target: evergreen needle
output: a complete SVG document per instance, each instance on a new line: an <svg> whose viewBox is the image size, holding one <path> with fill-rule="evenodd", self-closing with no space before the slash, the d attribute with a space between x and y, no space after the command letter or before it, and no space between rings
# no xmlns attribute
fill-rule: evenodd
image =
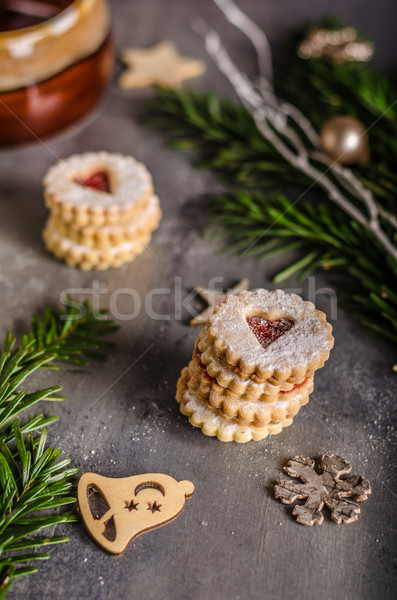
<svg viewBox="0 0 397 600"><path fill-rule="evenodd" d="M5 597L14 578L36 572L38 568L27 566L16 566L20 563L49 559L49 554L26 552L27 550L68 541L67 537L30 537L43 529L58 524L78 521L77 514L68 512L58 513L59 509L76 502L72 490L72 482L79 469L69 467L70 459L59 461L61 450L46 446L47 436L46 426L56 421L57 417L44 417L40 413L21 424L16 417L41 401L61 401L66 399L58 393L62 390L62 386L54 386L28 393L20 389L25 381L39 369L54 368L54 361L75 362L86 365L92 356L105 358L101 350L107 343L103 337L117 329L113 322L105 318L105 312L95 313L87 301L81 305L68 298L65 307L59 311L46 307L42 317L34 313L30 330L22 336L19 346L11 333L6 334L0 358L0 600ZM33 436L31 432L41 430L40 435Z"/></svg>
<svg viewBox="0 0 397 600"><path fill-rule="evenodd" d="M397 343L397 262L385 254L373 234L336 206L318 189L319 203L302 200L295 202L287 197L299 198L311 183L284 160L259 132L252 117L246 109L228 100L220 100L211 93L198 93L187 90L160 89L157 98L147 112L143 122L164 132L174 147L194 152L196 165L214 170L230 189L230 193L214 199L212 206L214 216L210 229L212 235L222 235L232 251L256 253L263 258L296 249L293 263L276 276L276 282L293 275L303 278L318 268L337 272L341 297L363 324L380 335ZM291 90L291 99L309 117L318 126L335 113L357 115L369 128L382 113L389 101L392 106L370 131L371 162L353 169L365 186L371 184L377 202L384 210L394 214L397 185L394 166L397 134L397 106L393 105L396 95L390 82L370 68L359 63L335 63L316 60L304 61L296 57L281 68L284 91ZM346 274L351 284L351 293L346 289ZM392 242L395 234L390 225L388 234ZM335 89L338 95L337 109L334 100Z"/></svg>

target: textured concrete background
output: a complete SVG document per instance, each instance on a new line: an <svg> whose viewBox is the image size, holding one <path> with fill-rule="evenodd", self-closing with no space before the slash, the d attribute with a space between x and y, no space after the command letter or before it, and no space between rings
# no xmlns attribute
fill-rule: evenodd
<svg viewBox="0 0 397 600"><path fill-rule="evenodd" d="M1 330L22 331L27 325L32 311L48 303L58 304L62 289L92 288L98 281L103 291L101 303L107 305L115 289L134 288L143 299L152 288L171 288L171 294L158 296L155 309L171 318L157 322L146 317L143 310L137 319L123 321L108 362L83 369L64 366L59 373L41 373L37 385L64 384L68 403L43 408L47 413L60 415L60 423L50 428L49 441L62 449L81 470L117 477L156 471L193 481L197 489L177 521L136 539L121 558L109 557L91 542L81 524L56 528L57 535L68 534L71 542L52 549L50 562L41 565L40 573L16 582L9 597L28 600L101 598L106 599L252 599L390 599L395 597L395 578L396 442L393 426L395 419L396 376L391 370L394 349L361 328L350 316L340 309L334 324L336 344L327 366L316 375L316 386L308 407L304 407L289 430L259 443L225 444L202 435L180 415L173 395L180 369L188 363L198 331L189 327L186 311L181 321L174 318L175 276L180 277L184 297L195 284L207 285L211 277L222 276L226 288L247 275L253 287L272 287L271 276L280 264L275 260L260 263L221 254L219 246L202 238L206 221L203 196L215 186L210 175L194 171L186 158L165 148L162 137L137 125L137 117L152 91L122 92L114 84L103 107L87 124L47 143L0 154L1 297L2 301ZM43 205L41 179L49 165L73 152L104 149L134 155L150 167L165 217L148 251L128 267L103 273L84 273L61 264L45 252L40 235L47 214ZM325 451L338 453L352 462L354 472L368 476L374 489L355 524L339 527L326 517L323 527L307 528L295 523L289 509L273 498L272 485L287 459L297 454L319 457ZM167 38L174 39L183 52L207 60L208 73L194 85L229 94L230 89L206 56L201 42L190 30L193 16L205 16L220 32L243 68L253 74L253 55L246 41L224 21L210 0L148 0L144 2L119 0L112 2L117 46L145 46ZM389 67L396 58L395 38L396 6L394 0L336 0L331 9L376 38L378 62ZM244 7L266 30L274 43L294 25L329 12L329 1L245 0ZM131 311L131 298L120 295L117 307L122 314ZM319 308L329 311L329 298L319 294L316 300ZM327 283L316 276L317 289ZM307 284L301 292L307 298Z"/></svg>

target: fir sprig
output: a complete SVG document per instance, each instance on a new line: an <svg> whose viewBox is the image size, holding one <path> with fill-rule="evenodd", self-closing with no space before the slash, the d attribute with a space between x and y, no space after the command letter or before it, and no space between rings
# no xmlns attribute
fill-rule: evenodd
<svg viewBox="0 0 397 600"><path fill-rule="evenodd" d="M46 560L51 556L47 553L39 553L25 552L39 547L61 543L69 539L65 537L33 538L29 537L47 527L62 523L69 523L78 520L76 513L49 514L41 512L66 506L75 502L75 496L68 495L72 489L72 480L79 470L74 468L68 468L70 459L57 462L62 451L46 446L47 431L44 427L37 438L28 433L24 439L18 420L11 425L16 447L12 448L0 441L0 580L0 599L4 597L14 577L36 572L37 567L17 567L20 562Z"/></svg>
<svg viewBox="0 0 397 600"><path fill-rule="evenodd" d="M117 330L118 328L113 321L106 318L107 310L105 309L94 311L87 300L81 303L68 297L63 309L56 311L50 307L45 308L42 319L37 313L33 315L30 331L21 337L21 345L25 347L30 345L38 353L56 355L55 359L68 361L84 365L88 364L88 358L105 358L100 349L106 344L104 336Z"/></svg>
<svg viewBox="0 0 397 600"><path fill-rule="evenodd" d="M308 182L298 171L291 172L289 165L282 160L272 145L262 136L249 112L230 100L226 99L220 100L212 93L199 93L183 90L159 89L157 97L148 110L144 118L144 123L165 133L171 146L182 151L194 153L194 164L200 168L208 168L216 172L226 184L257 188L259 183L261 188L275 189L287 184L302 185Z"/></svg>
<svg viewBox="0 0 397 600"><path fill-rule="evenodd" d="M397 193L397 175L395 167L395 157L397 153L397 91L391 80L370 64L357 61L336 62L329 60L312 59L304 60L298 57L296 49L307 28L301 34L293 36L286 42L284 56L277 61L276 76L276 87L281 97L294 103L307 116L318 131L326 120L338 115L347 115L355 117L363 123L368 131L370 147L370 160L363 165L357 165L352 168L367 187L386 204L388 209L395 212ZM334 29L341 25L326 20L319 26Z"/></svg>
<svg viewBox="0 0 397 600"><path fill-rule="evenodd" d="M226 232L234 250L244 253L256 253L263 259L293 251L300 251L300 257L277 275L274 280L279 283L295 275L302 281L318 268L335 271L339 276L335 282L344 301L366 326L397 344L397 291L396 286L397 262L385 260L382 248L377 245L370 232L347 217L343 211L335 206L331 214L327 205L305 202L295 205L282 194L273 194L240 192L219 197L214 203L215 218L213 222L213 231L221 234ZM350 275L350 285L346 280L345 273Z"/></svg>
<svg viewBox="0 0 397 600"><path fill-rule="evenodd" d="M147 124L165 132L173 147L193 152L196 166L214 169L222 181L238 191L222 197L213 203L216 227L225 233L230 249L257 252L264 257L290 250L300 251L300 259L275 277L278 282L298 273L303 278L316 268L335 269L349 275L354 289L348 300L350 305L366 326L397 343L397 291L396 286L397 264L391 257L387 259L372 233L330 202L324 193L320 191L320 204L294 203L281 194L279 190L294 191L295 198L313 184L288 164L273 148L259 132L253 119L246 109L228 100L220 100L211 93L197 93L185 90L179 91L161 89L145 118ZM378 178L376 198L381 206L390 209L390 177ZM383 165L377 162L373 168L377 173L382 171ZM390 226L389 230L390 240L397 237ZM315 104L313 94L310 100Z"/></svg>
<svg viewBox="0 0 397 600"><path fill-rule="evenodd" d="M44 560L50 557L47 553L27 552L39 547L68 541L67 537L30 537L48 526L76 521L76 514L47 512L75 502L75 496L71 494L72 480L79 469L69 468L70 459L58 461L62 450L46 447L47 432L46 426L56 421L57 417L47 417L37 414L21 425L15 417L40 401L59 401L65 399L59 393L63 386L54 386L31 393L21 390L21 385L40 368L57 368L53 361L64 361L86 365L90 358L105 358L102 349L107 343L103 337L117 329L113 321L106 319L106 310L95 312L87 301L81 304L68 298L65 307L59 311L46 307L42 319L35 313L29 332L21 336L19 346L11 333L6 334L0 358L0 600L5 597L14 577L36 572L36 567L17 567L22 562ZM31 432L41 430L41 435L34 437Z"/></svg>
<svg viewBox="0 0 397 600"><path fill-rule="evenodd" d="M259 131L251 114L244 108L228 99L220 99L211 93L199 93L189 90L178 90L160 89L157 96L144 117L144 123L165 133L172 147L194 154L194 164L200 168L208 168L216 172L224 183L245 188L277 191L296 190L298 186L317 187L300 172L287 163ZM390 117L397 109L397 104L381 117L380 111L376 116L380 119L372 129L375 117L367 110L356 111L368 128L371 141L371 161L364 166L355 166L353 169L362 182L372 190L379 204L388 210L395 211L395 199L397 195L397 178L394 165L394 156L388 137L394 129L388 129ZM315 90L306 97L306 88L301 84L301 92L307 101L315 102L313 98ZM320 124L324 123L329 115L334 115L335 111L328 110ZM397 119L394 124L396 134L390 143L397 144ZM315 61L306 61L312 64L312 69L318 68ZM322 105L316 107L317 120ZM384 105L380 98L379 112ZM372 139L376 144L377 152L372 145ZM380 149L380 137L384 148Z"/></svg>
<svg viewBox="0 0 397 600"><path fill-rule="evenodd" d="M65 398L57 393L62 390L62 386L54 386L32 393L21 392L20 387L24 380L40 368L56 369L55 361L66 361L87 366L89 358L104 358L101 348L107 343L103 337L117 329L113 321L105 319L106 311L94 312L87 301L81 304L69 299L67 305L59 311L46 307L42 318L34 313L29 333L21 335L21 344L16 346L16 340L10 332L6 334L2 352L0 356L0 440L6 441L8 435L7 424L22 411L41 401L61 401ZM38 428L37 414L34 423L24 423L23 428L25 432ZM40 421L41 425L48 424L48 421Z"/></svg>

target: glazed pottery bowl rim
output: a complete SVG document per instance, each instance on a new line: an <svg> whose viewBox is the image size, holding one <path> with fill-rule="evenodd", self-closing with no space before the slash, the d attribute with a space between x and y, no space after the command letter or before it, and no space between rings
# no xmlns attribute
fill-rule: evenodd
<svg viewBox="0 0 397 600"><path fill-rule="evenodd" d="M92 4L92 0L71 0L69 4L63 9L50 18L45 19L34 25L6 31L0 31L0 44L6 42L10 39L24 36L25 34L29 35L47 29L58 22L65 18L65 15L73 9L78 9L79 5Z"/></svg>

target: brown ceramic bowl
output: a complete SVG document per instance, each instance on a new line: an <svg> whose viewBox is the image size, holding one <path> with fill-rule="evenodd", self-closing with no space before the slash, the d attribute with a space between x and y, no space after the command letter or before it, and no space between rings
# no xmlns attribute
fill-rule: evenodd
<svg viewBox="0 0 397 600"><path fill-rule="evenodd" d="M95 105L109 83L113 71L114 56L111 34L110 16L106 0L0 0L0 147L38 138L53 133L70 124L81 117ZM16 6L18 11L9 10ZM21 15L21 9L27 11Z"/></svg>

